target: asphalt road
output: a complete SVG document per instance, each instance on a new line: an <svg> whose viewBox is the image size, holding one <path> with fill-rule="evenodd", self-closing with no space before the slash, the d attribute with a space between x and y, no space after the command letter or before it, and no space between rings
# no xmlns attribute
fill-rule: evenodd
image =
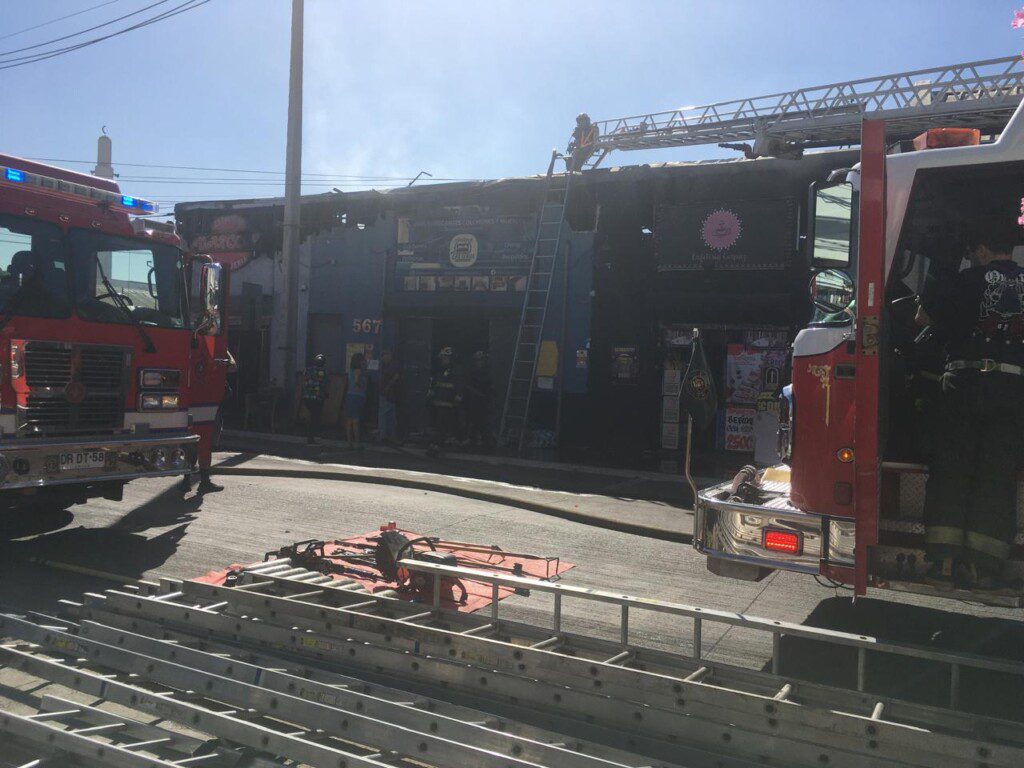
<svg viewBox="0 0 1024 768"><path fill-rule="evenodd" d="M183 499L172 481L152 480L129 484L123 502L94 501L48 518L3 517L0 541L0 605L16 609L55 610L57 600L111 587L108 581L37 564L38 560L56 561L132 578L164 576L189 578L218 567L262 559L264 552L296 540L347 536L367 532L390 520L421 533L565 558L579 566L564 576L566 583L599 588L940 647L1017 657L1024 653L1019 611L973 606L917 596L877 593L858 601L796 574L776 573L758 584L728 580L706 573L704 561L687 545L613 531L511 506L437 492L348 481L225 476L223 493ZM704 625L704 651L714 659L760 668L770 660L771 639L753 631ZM691 652L690 624L661 615L631 616L632 641ZM791 646L785 663L802 667L798 674L845 682L852 673L848 657ZM566 630L617 637L617 610L568 601L562 611ZM501 605L504 616L549 623L549 598L512 598ZM900 682L902 693L919 686L927 671ZM629 500L604 498L590 503L612 506L638 504ZM879 664L876 674L887 678L892 671ZM534 490L531 494L542 500L552 492ZM813 656L816 671L803 669Z"/></svg>

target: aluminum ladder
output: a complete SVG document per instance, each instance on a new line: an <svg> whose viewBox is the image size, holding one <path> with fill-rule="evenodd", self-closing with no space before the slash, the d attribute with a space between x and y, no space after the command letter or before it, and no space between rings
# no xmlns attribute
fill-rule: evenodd
<svg viewBox="0 0 1024 768"><path fill-rule="evenodd" d="M597 162L614 149L624 151L751 141L754 156L769 156L786 149L851 145L859 145L861 121L866 118L886 120L888 141L910 138L930 128L951 125L979 128L983 134L1000 133L1024 94L1024 64L1018 55L896 73L798 89L761 96L726 101L659 112L596 121L595 151L602 153Z"/></svg>
<svg viewBox="0 0 1024 768"><path fill-rule="evenodd" d="M538 220L535 240L500 425L499 442L503 445L515 445L518 451L523 450L528 429L528 420L554 271L561 252L565 215L573 179L577 174L567 169L564 174L555 174L557 160L564 158L557 150L553 150L546 176L546 185Z"/></svg>
<svg viewBox="0 0 1024 768"><path fill-rule="evenodd" d="M118 705L207 736L203 745L163 751L165 734L125 733L111 743L132 753L104 765L226 766L239 751L269 759L289 759L322 768L366 768L409 763L447 768L748 768L776 764L806 768L925 768L929 766L1011 768L1024 764L1024 723L975 714L957 707L960 670L975 669L1024 676L1022 663L893 644L867 637L593 589L410 560L400 562L409 570L483 583L495 593L522 588L547 593L537 624L502 616L497 600L482 614L455 613L442 607L439 586L424 602L408 602L309 570L285 558L246 567L233 586L167 579L85 595L81 603L63 602L70 618L0 615L0 674L0 684L45 693L33 677L91 696L89 707ZM951 687L947 708L873 694L867 672L883 656L923 658L949 669ZM782 637L808 638L847 649L857 657L857 685L849 689L787 677L779 667ZM772 640L772 669L742 667L714 658L715 637L730 626L760 632ZM100 732L118 735L127 714L82 716L81 706L54 702L38 708L80 720L63 739L88 757L113 757L113 747L82 741ZM44 759L53 750L50 733L0 710L0 728ZM640 644L644 618L658 615L680 621L667 651ZM569 625L605 606L615 633L578 634ZM227 751L205 757L213 745Z"/></svg>

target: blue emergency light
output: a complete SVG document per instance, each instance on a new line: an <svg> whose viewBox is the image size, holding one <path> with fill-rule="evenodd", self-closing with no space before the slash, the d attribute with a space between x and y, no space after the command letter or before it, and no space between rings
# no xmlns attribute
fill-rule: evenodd
<svg viewBox="0 0 1024 768"><path fill-rule="evenodd" d="M85 184L48 177L36 174L30 174L22 170L8 167L0 167L1 174L0 181L23 183L66 194L76 195L111 205L119 204L123 208L130 209L141 214L154 214L160 209L155 203L131 196L113 192Z"/></svg>

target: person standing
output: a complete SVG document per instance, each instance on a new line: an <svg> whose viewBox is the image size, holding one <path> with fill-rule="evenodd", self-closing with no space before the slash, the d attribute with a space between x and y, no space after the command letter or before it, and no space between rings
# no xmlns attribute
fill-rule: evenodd
<svg viewBox="0 0 1024 768"><path fill-rule="evenodd" d="M457 378L453 360L453 351L451 346L443 346L439 352L437 366L432 377L427 399L431 407L435 430L438 434L439 442L445 445L456 441L458 432L458 410L462 397L457 386Z"/></svg>
<svg viewBox="0 0 1024 768"><path fill-rule="evenodd" d="M382 351L379 401L378 405L380 438L382 442L389 443L397 440L397 403L401 373L399 365L389 348Z"/></svg>
<svg viewBox="0 0 1024 768"><path fill-rule="evenodd" d="M328 396L328 375L326 369L326 357L321 353L314 357L313 365L306 372L303 385L303 402L309 414L308 444L315 444L325 402Z"/></svg>
<svg viewBox="0 0 1024 768"><path fill-rule="evenodd" d="M945 346L946 360L942 388L932 426L935 436L930 451L925 503L926 557L932 564L927 577L938 586L960 586L985 589L998 587L1016 530L1016 495L1024 428L1024 270L1011 259L1013 248L1022 238L1013 215L976 220L977 230L965 238L972 266L940 284L928 286L919 298L918 324L931 326Z"/></svg>
<svg viewBox="0 0 1024 768"><path fill-rule="evenodd" d="M365 369L365 356L360 353L354 353L350 361L350 369L347 375L346 390L343 404L346 430L346 438L350 448L360 448L361 434L361 421L366 402L367 380Z"/></svg>

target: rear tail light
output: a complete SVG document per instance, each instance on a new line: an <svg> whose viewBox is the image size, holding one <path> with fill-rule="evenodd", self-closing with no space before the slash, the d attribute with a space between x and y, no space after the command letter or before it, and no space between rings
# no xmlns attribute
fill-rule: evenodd
<svg viewBox="0 0 1024 768"><path fill-rule="evenodd" d="M798 555L802 553L802 535L794 532L771 529L766 529L763 534L763 545L766 550L784 553L787 554Z"/></svg>

